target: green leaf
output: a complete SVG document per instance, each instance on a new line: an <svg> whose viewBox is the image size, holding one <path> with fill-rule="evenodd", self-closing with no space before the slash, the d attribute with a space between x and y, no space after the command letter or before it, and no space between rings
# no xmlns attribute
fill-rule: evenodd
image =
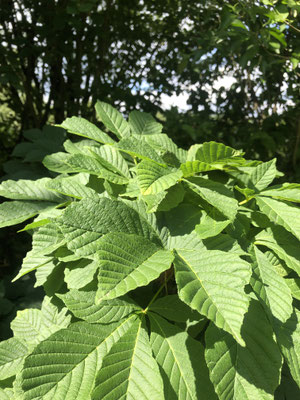
<svg viewBox="0 0 300 400"><path fill-rule="evenodd" d="M96 148L90 149L91 153L102 163L105 168L126 178L130 179L131 177L128 167L127 163L123 157L120 153L120 151L110 145L106 145Z"/></svg>
<svg viewBox="0 0 300 400"><path fill-rule="evenodd" d="M134 289L141 286L145 286L152 281L160 276L160 274L169 268L174 258L172 253L168 250L164 250L159 247L147 239L136 235L130 235L122 233L111 233L104 236L98 243L97 259L100 265L98 277L98 289L96 297L97 302L101 299L110 299L121 296Z"/></svg>
<svg viewBox="0 0 300 400"><path fill-rule="evenodd" d="M150 342L155 358L161 369L164 382L164 399L169 400L196 400L200 399L215 400L216 397L208 377L208 373L204 358L204 350L202 345L176 326L169 323L157 315L149 313L151 328Z"/></svg>
<svg viewBox="0 0 300 400"><path fill-rule="evenodd" d="M300 240L300 210L298 207L290 205L284 202L269 198L267 197L259 196L255 199L261 211L268 216L271 221L282 226L294 235Z"/></svg>
<svg viewBox="0 0 300 400"><path fill-rule="evenodd" d="M279 346L287 363L293 378L300 388L300 312L295 309L291 317L283 324L279 324L275 332Z"/></svg>
<svg viewBox="0 0 300 400"><path fill-rule="evenodd" d="M245 344L240 332L245 313L247 312L249 300L248 296L244 293L244 286L249 283L251 272L251 268L248 263L240 259L237 255L223 252L216 250L198 252L189 250L178 250L174 263L175 267L175 276L178 287L180 299L192 308L212 321L219 327L230 333L241 345Z"/></svg>
<svg viewBox="0 0 300 400"><path fill-rule="evenodd" d="M99 267L99 263L90 260L84 259L77 260L72 263L68 263L64 271L65 279L64 279L69 289L78 289L82 288L89 283L93 281L95 274Z"/></svg>
<svg viewBox="0 0 300 400"><path fill-rule="evenodd" d="M262 245L267 247L275 252L279 258L286 262L288 267L296 271L300 276L300 263L299 244L298 240L284 229L278 226L275 226L270 229L264 230L259 233L255 238L255 245Z"/></svg>
<svg viewBox="0 0 300 400"><path fill-rule="evenodd" d="M285 279L286 284L287 284L291 291L292 296L296 299L300 300L300 278L288 278L290 279Z"/></svg>
<svg viewBox="0 0 300 400"><path fill-rule="evenodd" d="M52 305L50 297L45 297L42 306L41 310L32 308L17 312L17 317L12 321L11 326L15 337L22 339L29 344L36 344L49 337L53 333L69 325L72 316L68 315L66 307L59 311L56 306Z"/></svg>
<svg viewBox="0 0 300 400"><path fill-rule="evenodd" d="M258 297L261 301L267 312L271 311L272 315L283 323L290 317L293 311L291 291L283 278L277 273L275 268L269 261L265 254L256 247L254 248L256 261L253 267L254 273L250 281L250 283Z"/></svg>
<svg viewBox="0 0 300 400"><path fill-rule="evenodd" d="M97 304L95 301L96 291L88 291L71 290L64 294L58 294L57 296L62 299L66 306L73 314L76 318L82 319L90 323L100 323L105 324L121 320L122 319L135 311L141 311L141 308L134 303L129 297L124 296L120 298L108 300L104 300Z"/></svg>
<svg viewBox="0 0 300 400"><path fill-rule="evenodd" d="M271 161L259 164L259 165L254 168L249 177L250 182L251 182L256 189L260 191L266 188L275 178L277 174L276 163L276 159L271 160Z"/></svg>
<svg viewBox="0 0 300 400"><path fill-rule="evenodd" d="M177 145L165 134L150 134L152 135L147 135L143 137L146 143L147 143L160 154L161 154L166 163L173 165L175 162L175 166L179 166L180 162L185 162L186 158L186 150L177 147ZM176 157L172 157L172 155L175 156Z"/></svg>
<svg viewBox="0 0 300 400"><path fill-rule="evenodd" d="M248 253L247 253L242 249L237 240L233 239L230 235L221 233L219 235L205 239L203 240L203 244L207 250L219 250L225 252L229 252L233 254L240 255L248 255Z"/></svg>
<svg viewBox="0 0 300 400"><path fill-rule="evenodd" d="M74 167L71 166L67 164L68 159L73 156L71 155L63 152L60 152L52 154L46 156L43 160L43 164L48 170L60 173L67 173L78 172L75 170L74 172Z"/></svg>
<svg viewBox="0 0 300 400"><path fill-rule="evenodd" d="M201 161L208 164L216 162L221 162L244 154L240 151L224 145L224 144L212 141L210 142L204 142L203 144L192 146L189 151L187 161L191 161L196 160Z"/></svg>
<svg viewBox="0 0 300 400"><path fill-rule="evenodd" d="M133 157L137 157L143 160L144 159L150 161L154 161L160 164L165 165L163 158L148 144L144 138L136 135L135 136L127 137L120 140L116 147L121 151L131 155Z"/></svg>
<svg viewBox="0 0 300 400"><path fill-rule="evenodd" d="M16 338L11 338L1 342L0 345L0 380L3 380L17 374L17 372L21 369L23 361L28 352L27 347L23 340Z"/></svg>
<svg viewBox="0 0 300 400"><path fill-rule="evenodd" d="M68 207L62 216L57 221L67 241L68 248L76 254L82 257L90 256L94 255L98 247L98 242L102 235L112 232L120 232L140 235L159 244L161 242L155 230L145 218L138 212L123 202L106 198L92 199L87 198L75 203Z"/></svg>
<svg viewBox="0 0 300 400"><path fill-rule="evenodd" d="M129 122L132 132L136 134L143 135L147 135L160 134L162 130L162 124L158 123L152 116L153 115L135 110L129 114Z"/></svg>
<svg viewBox="0 0 300 400"><path fill-rule="evenodd" d="M44 400L50 400L54 398L67 400L82 399L88 399L90 397L97 371L104 357L110 350L114 343L118 341L130 327L134 322L137 317L133 315L124 320L107 325L89 324L85 322L79 322L71 324L67 329L63 329L55 333L36 347L31 355L26 358L22 375L22 388L24 391L24 400L35 400L41 398Z"/></svg>
<svg viewBox="0 0 300 400"><path fill-rule="evenodd" d="M249 310L245 317L242 333L246 343L246 347L242 347L227 333L219 329L212 324L207 329L205 337L206 344L205 357L210 373L210 378L212 382L220 400L229 400L233 399L238 400L252 399L259 400L274 400L274 392L279 383L281 365L282 361L279 349L273 338L273 333L270 325L259 303L255 300L251 300Z"/></svg>
<svg viewBox="0 0 300 400"><path fill-rule="evenodd" d="M219 220L215 218L214 217L213 215L205 214L201 217L200 222L201 223L195 226L195 230L198 235L201 239L205 239L211 237L217 236L219 234L229 225L230 221L231 220Z"/></svg>
<svg viewBox="0 0 300 400"><path fill-rule="evenodd" d="M54 202L62 203L64 200L64 198L60 196L55 194L48 190L46 188L47 183L52 180L49 178L44 178L34 181L21 179L17 181L9 180L5 181L0 184L0 196L2 196L10 199L23 200L34 200Z"/></svg>
<svg viewBox="0 0 300 400"><path fill-rule="evenodd" d="M155 312L159 314L165 318L174 321L181 322L185 322L189 319L199 319L200 315L195 311L193 310L183 302L179 298L177 294L175 295L169 295L159 298L153 303L149 306L149 311Z"/></svg>
<svg viewBox="0 0 300 400"><path fill-rule="evenodd" d="M143 160L138 166L137 169L137 177L140 188L143 195L157 194L169 188L174 185L179 181L182 176L182 172L179 170L173 169L159 165L150 161Z"/></svg>
<svg viewBox="0 0 300 400"><path fill-rule="evenodd" d="M95 388L92 394L92 400L118 400L122 398L131 399L156 400L160 400L164 398L163 391L163 382L156 362L153 357L149 341L145 320L144 318L134 322L132 326L112 348L110 352L105 357L96 379Z"/></svg>
<svg viewBox="0 0 300 400"><path fill-rule="evenodd" d="M97 196L97 192L92 189L79 182L76 176L75 177L61 178L54 179L47 183L46 187L51 190L62 194L68 196L80 199L87 197L92 197Z"/></svg>
<svg viewBox="0 0 300 400"><path fill-rule="evenodd" d="M181 164L180 168L183 174L183 177L189 177L201 172L204 172L214 170L219 168L217 167L212 165L201 161L196 160L194 161L188 161L182 164Z"/></svg>
<svg viewBox="0 0 300 400"><path fill-rule="evenodd" d="M114 140L112 139L105 133L93 124L83 118L75 117L71 117L73 118L68 118L59 126L76 135L91 139L101 143L114 143Z"/></svg>
<svg viewBox="0 0 300 400"><path fill-rule="evenodd" d="M224 215L232 221L234 220L237 212L238 206L238 202L234 197L233 192L220 183L210 180L198 177L194 177L186 181L193 191L200 195L200 196Z"/></svg>
<svg viewBox="0 0 300 400"><path fill-rule="evenodd" d="M58 204L44 201L8 201L0 204L0 228L8 226L15 225L21 223L26 220L31 218L38 214L56 207Z"/></svg>
<svg viewBox="0 0 300 400"><path fill-rule="evenodd" d="M300 184L297 184L293 183L291 184L285 184L281 185L273 186L261 192L261 195L271 197L276 199L290 201L299 203L300 201Z"/></svg>
<svg viewBox="0 0 300 400"><path fill-rule="evenodd" d="M118 138L127 137L130 133L130 127L126 120L123 117L121 113L114 108L109 104L99 101L96 102L95 109L97 114L107 129L114 133Z"/></svg>

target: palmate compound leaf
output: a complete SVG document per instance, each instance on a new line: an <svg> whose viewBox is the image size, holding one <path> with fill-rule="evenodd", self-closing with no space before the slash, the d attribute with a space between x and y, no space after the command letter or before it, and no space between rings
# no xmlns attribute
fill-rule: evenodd
<svg viewBox="0 0 300 400"><path fill-rule="evenodd" d="M127 137L130 133L130 127L127 121L123 117L121 113L114 108L110 104L104 103L106 102L97 101L95 108L97 114L107 129L114 133L118 138Z"/></svg>
<svg viewBox="0 0 300 400"><path fill-rule="evenodd" d="M23 360L28 353L28 349L24 341L18 338L13 337L7 340L0 342L0 380L6 379L16 374L21 368Z"/></svg>
<svg viewBox="0 0 300 400"><path fill-rule="evenodd" d="M80 201L69 206L61 217L57 221L67 241L67 247L77 255L83 257L93 257L98 248L98 243L101 236L110 232L120 232L140 235L158 244L162 243L155 229L146 217L125 203L125 202L113 200L106 198L92 199L88 198Z"/></svg>
<svg viewBox="0 0 300 400"><path fill-rule="evenodd" d="M192 190L194 191L206 201L213 206L225 216L230 220L233 221L237 213L238 207L238 202L234 197L233 192L223 185L223 184L199 177L193 177L186 181Z"/></svg>
<svg viewBox="0 0 300 400"><path fill-rule="evenodd" d="M91 396L92 400L112 400L127 399L150 400L161 400L164 398L163 389L163 382L156 362L152 355L152 351L150 345L144 316L134 322L131 327L113 347L110 352L106 355L96 379L95 388Z"/></svg>
<svg viewBox="0 0 300 400"><path fill-rule="evenodd" d="M275 331L278 343L285 359L287 363L293 378L299 387L300 389L300 312L295 308L294 311L290 318L283 324L278 323Z"/></svg>
<svg viewBox="0 0 300 400"><path fill-rule="evenodd" d="M123 318L136 311L141 311L141 307L136 304L128 297L124 296L120 298L102 301L98 304L95 303L96 291L87 292L87 291L71 290L65 294L58 294L57 296L62 299L68 309L72 312L74 316L90 323L101 323L105 324L121 320Z"/></svg>
<svg viewBox="0 0 300 400"><path fill-rule="evenodd" d="M230 333L235 339L239 343L244 347L245 343L241 335L241 328L245 314L248 308L249 298L244 291L244 286L249 283L251 272L251 265L240 259L237 255L215 250L200 251L178 250L175 259L175 276L178 288L180 299L192 308L212 321L219 327Z"/></svg>
<svg viewBox="0 0 300 400"><path fill-rule="evenodd" d="M261 196L256 197L256 201L261 211L273 222L282 226L294 235L300 240L300 208L282 201L277 200L267 197Z"/></svg>
<svg viewBox="0 0 300 400"><path fill-rule="evenodd" d="M212 324L208 327L205 337L206 344L205 357L210 373L210 379L220 400L274 400L274 392L279 383L282 358L278 346L274 340L271 326L261 306L257 300L251 299L248 313L246 314L242 330L242 334L246 343L246 347L242 347L234 340L232 336L218 328Z"/></svg>
<svg viewBox="0 0 300 400"><path fill-rule="evenodd" d="M39 344L30 355L26 358L22 375L22 388L24 392L24 400L53 400L72 400L76 399L81 400L89 399L92 391L96 375L101 365L103 358L110 350L113 345L122 337L135 321L137 317L135 314L130 316L117 322L104 325L94 324L90 324L86 322L77 322L70 325L67 329L63 329L55 333L47 339Z"/></svg>
<svg viewBox="0 0 300 400"><path fill-rule="evenodd" d="M137 177L139 186L142 194L144 195L157 194L169 188L174 185L179 181L182 176L182 172L179 170L160 165L150 161L144 160L137 166Z"/></svg>
<svg viewBox="0 0 300 400"><path fill-rule="evenodd" d="M114 140L110 138L107 134L102 131L92 123L83 118L76 117L68 118L59 126L65 129L71 133L90 139L94 140L101 143L114 143Z"/></svg>
<svg viewBox="0 0 300 400"><path fill-rule="evenodd" d="M0 204L0 228L14 225L18 224L43 212L57 207L57 203L53 203L44 201L8 201Z"/></svg>
<svg viewBox="0 0 300 400"><path fill-rule="evenodd" d="M291 291L286 283L284 278L277 273L275 268L264 254L256 247L254 248L255 256L255 260L253 269L254 273L250 281L250 283L258 297L266 308L267 312L271 312L272 315L283 323L290 317L293 311Z"/></svg>
<svg viewBox="0 0 300 400"><path fill-rule="evenodd" d="M204 358L204 349L201 343L195 340L185 332L176 326L171 324L159 316L150 312L149 314L151 329L150 343L156 360L160 367L161 374L164 382L164 397L161 399L170 400L214 400L217 398L214 392L211 382L209 381L208 372Z"/></svg>
<svg viewBox="0 0 300 400"><path fill-rule="evenodd" d="M97 258L99 262L100 266L98 277L98 290L96 296L96 301L115 298L121 296L134 289L141 286L145 286L152 281L160 276L160 274L170 268L172 262L174 257L171 251L163 249L147 239L140 236L121 233L111 233L104 236L99 240L98 245Z"/></svg>

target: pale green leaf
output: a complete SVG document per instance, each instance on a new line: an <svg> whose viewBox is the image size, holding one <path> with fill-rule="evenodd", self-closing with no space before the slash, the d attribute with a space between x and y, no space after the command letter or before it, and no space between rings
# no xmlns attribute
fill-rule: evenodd
<svg viewBox="0 0 300 400"><path fill-rule="evenodd" d="M293 378L297 384L300 389L300 312L295 309L291 317L283 324L278 324L276 331L275 330L278 343L282 352L287 363Z"/></svg>
<svg viewBox="0 0 300 400"><path fill-rule="evenodd" d="M121 154L119 150L110 145L106 145L91 149L90 150L95 157L102 163L105 168L123 176L124 177L129 179L131 178L128 167L127 163Z"/></svg>
<svg viewBox="0 0 300 400"><path fill-rule="evenodd" d="M192 231L191 233L183 235L173 236L168 236L167 246L165 246L171 250L177 249L175 250L197 250L199 251L206 250L204 244L195 231Z"/></svg>
<svg viewBox="0 0 300 400"><path fill-rule="evenodd" d="M250 283L258 297L262 302L268 313L270 309L272 315L283 323L290 317L293 311L291 291L286 283L284 278L279 275L276 270L265 255L255 246L255 257L256 261L253 266L254 274L251 279Z"/></svg>
<svg viewBox="0 0 300 400"><path fill-rule="evenodd" d="M152 281L160 276L160 274L169 268L174 258L172 253L168 250L164 250L156 245L148 239L135 235L130 235L122 233L111 233L104 236L98 243L97 259L100 265L98 277L98 289L96 297L97 301L101 299L110 299L121 296L134 289L141 286L145 286Z"/></svg>
<svg viewBox="0 0 300 400"><path fill-rule="evenodd" d="M214 170L219 168L217 167L212 165L204 162L195 160L196 161L188 161L182 164L181 164L180 168L182 172L184 177L189 177L201 172L209 171Z"/></svg>
<svg viewBox="0 0 300 400"><path fill-rule="evenodd" d="M300 240L300 208L295 206L290 205L282 201L276 200L268 197L258 196L256 199L258 205L261 211L268 216L271 221L282 226L294 235Z"/></svg>
<svg viewBox="0 0 300 400"><path fill-rule="evenodd" d="M124 320L109 325L90 324L83 322L72 323L67 329L63 329L55 333L36 347L31 355L26 358L22 375L22 388L24 391L24 400L53 400L51 399L60 400L89 399L93 388L95 378L103 358L110 350L113 344L120 339L129 328L137 317L133 315Z"/></svg>
<svg viewBox="0 0 300 400"><path fill-rule="evenodd" d="M15 225L21 223L26 220L31 218L38 214L57 206L57 203L52 203L44 201L8 201L0 204L0 228L8 226Z"/></svg>
<svg viewBox="0 0 300 400"><path fill-rule="evenodd" d="M118 400L124 398L128 399L151 400L161 400L164 398L163 391L163 383L158 366L153 357L149 341L146 324L144 318L134 322L132 326L112 348L110 352L105 357L96 379L95 388L92 394L92 400Z"/></svg>
<svg viewBox="0 0 300 400"><path fill-rule="evenodd" d="M296 299L299 300L300 300L300 278L287 278L289 279L285 279L286 284L287 284L291 291L292 296Z"/></svg>
<svg viewBox="0 0 300 400"><path fill-rule="evenodd" d="M212 324L208 328L205 336L206 344L205 357L210 373L210 378L218 395L219 400L274 400L274 392L280 381L280 370L282 361L279 349L273 338L273 332L269 323L259 303L255 300L251 300L250 306L243 325L242 334L246 343L246 347L242 347L227 333L219 329Z"/></svg>
<svg viewBox="0 0 300 400"><path fill-rule="evenodd" d="M0 184L0 196L2 196L10 199L23 200L30 200L45 201L62 203L64 200L64 198L46 189L48 182L52 180L49 178L44 178L33 181L29 180L21 179L17 181L9 180L5 181Z"/></svg>
<svg viewBox="0 0 300 400"><path fill-rule="evenodd" d="M144 140L154 149L160 154L162 155L164 160L168 163L168 155L175 155L170 159L172 166L175 161L175 166L179 166L180 162L185 162L186 158L186 150L177 147L177 145L165 134L153 134L144 136Z"/></svg>
<svg viewBox="0 0 300 400"><path fill-rule="evenodd" d="M47 183L46 187L51 190L65 195L79 199L86 197L92 197L97 196L97 193L92 189L86 186L80 182L76 175L75 177L62 178L58 178L54 179Z"/></svg>
<svg viewBox="0 0 300 400"><path fill-rule="evenodd" d="M68 248L76 254L83 257L94 255L97 250L98 242L102 235L111 232L122 232L130 234L136 234L159 243L161 242L155 230L145 218L138 212L123 202L106 198L92 199L87 198L73 204L67 208L62 217L57 220L66 239Z"/></svg>
<svg viewBox="0 0 300 400"><path fill-rule="evenodd" d="M230 333L241 345L245 344L241 334L241 328L245 314L248 308L249 299L244 290L244 286L249 283L251 272L250 264L240 259L237 255L216 250L209 250L200 252L187 250L178 250L174 263L175 267L175 276L178 287L179 297L192 308L212 321L219 327Z"/></svg>
<svg viewBox="0 0 300 400"><path fill-rule="evenodd" d="M144 138L136 135L130 137L121 139L119 143L115 146L121 151L131 155L132 157L136 157L138 158L156 162L160 164L164 165L165 163L162 157L148 144Z"/></svg>
<svg viewBox="0 0 300 400"><path fill-rule="evenodd" d="M107 129L114 133L118 138L127 137L130 133L130 127L127 121L123 117L121 113L114 108L109 104L99 101L96 102L95 109L97 114Z"/></svg>
<svg viewBox="0 0 300 400"><path fill-rule="evenodd" d="M78 289L82 288L89 283L93 281L95 273L99 267L99 263L98 262L85 259L81 259L72 263L68 263L64 271L65 281L69 289Z"/></svg>
<svg viewBox="0 0 300 400"><path fill-rule="evenodd" d="M17 317L11 322L11 328L13 331L16 338L22 339L29 344L36 344L47 338L53 333L69 325L72 316L66 314L68 309L64 308L60 311L51 303L51 299L45 296L41 310L33 308L28 309L17 312Z"/></svg>
<svg viewBox="0 0 300 400"><path fill-rule="evenodd" d="M138 165L137 170L137 177L140 188L143 195L156 194L161 192L169 188L174 185L179 181L182 176L182 172L179 170L168 168L149 161L144 160Z"/></svg>
<svg viewBox="0 0 300 400"><path fill-rule="evenodd" d="M57 265L58 264L52 260L54 259L51 259L51 260L45 263L44 263L40 266L38 268L35 273L36 282L35 283L34 287L38 287L44 285L48 278L50 276L57 266ZM60 265L57 267L61 267L61 265Z"/></svg>
<svg viewBox="0 0 300 400"><path fill-rule="evenodd" d="M221 233L228 225L230 222L230 220L218 220L214 218L208 214L204 214L201 218L200 220L200 224L199 224L195 226L195 230L198 235L201 239L205 239L213 236L214 237Z"/></svg>
<svg viewBox="0 0 300 400"><path fill-rule="evenodd" d="M158 123L152 116L153 115L135 110L129 113L129 122L131 129L133 133L141 135L145 135L160 134L162 130L162 124Z"/></svg>
<svg viewBox="0 0 300 400"><path fill-rule="evenodd" d="M92 123L83 118L75 117L71 117L73 118L68 118L59 126L65 129L71 133L90 139L94 140L101 143L114 143L113 139L110 138L107 134L102 131Z"/></svg>
<svg viewBox="0 0 300 400"><path fill-rule="evenodd" d="M271 183L275 178L277 174L276 163L276 159L273 159L273 160L263 163L260 164L254 168L249 177L250 182L251 182L256 189L260 191L264 189L271 184Z"/></svg>
<svg viewBox="0 0 300 400"><path fill-rule="evenodd" d="M21 369L23 361L28 352L27 347L23 340L16 338L10 338L10 339L0 342L0 380L6 379L14 375Z"/></svg>
<svg viewBox="0 0 300 400"><path fill-rule="evenodd" d="M188 156L187 161L192 161L196 160L201 161L207 163L219 162L225 160L242 155L243 153L240 151L224 145L224 144L212 141L210 142L204 142L203 144L195 145L190 148Z"/></svg>
<svg viewBox="0 0 300 400"><path fill-rule="evenodd" d="M68 309L73 313L75 317L82 319L90 323L101 323L105 324L118 321L127 316L135 311L141 311L141 308L134 303L129 297L124 296L120 298L108 300L104 300L97 304L95 301L96 291L87 291L71 290L64 294L58 294L57 296L62 299Z"/></svg>
<svg viewBox="0 0 300 400"><path fill-rule="evenodd" d="M293 183L289 184L290 183L286 183L281 185L273 186L261 192L261 195L265 196L269 196L273 198L283 200L295 202L299 203L300 201L300 184Z"/></svg>
<svg viewBox="0 0 300 400"><path fill-rule="evenodd" d="M241 247L238 242L238 241L233 238L230 235L222 233L218 235L203 240L203 244L207 250L219 250L225 252L229 252L233 254L240 255L248 255Z"/></svg>
<svg viewBox="0 0 300 400"><path fill-rule="evenodd" d="M157 315L149 313L151 328L150 342L156 360L161 368L164 381L164 399L169 400L196 400L200 399L207 400L215 400L216 397L208 377L208 373L204 358L204 349L200 342L196 341L186 333Z"/></svg>
<svg viewBox="0 0 300 400"><path fill-rule="evenodd" d="M233 192L220 183L210 180L198 177L194 177L187 181L192 190L198 194L205 200L232 221L234 220L238 209L238 204L237 200L233 197Z"/></svg>
<svg viewBox="0 0 300 400"><path fill-rule="evenodd" d="M190 307L180 300L177 294L175 295L169 295L159 298L153 303L149 306L149 311L155 312L159 314L165 318L174 321L181 322L185 322L189 319L193 320L194 319L199 319L200 315L196 311L191 309Z"/></svg>
<svg viewBox="0 0 300 400"><path fill-rule="evenodd" d="M68 159L73 156L72 155L62 152L57 152L59 153L54 153L46 156L43 160L43 164L48 170L60 173L71 173L76 172L73 167L67 164Z"/></svg>

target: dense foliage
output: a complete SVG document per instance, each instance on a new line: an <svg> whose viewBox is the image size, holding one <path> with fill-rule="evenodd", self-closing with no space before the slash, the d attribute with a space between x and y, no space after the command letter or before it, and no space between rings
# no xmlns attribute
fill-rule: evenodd
<svg viewBox="0 0 300 400"><path fill-rule="evenodd" d="M300 185L293 183L276 184L276 178L283 175L276 169L276 158L266 162L246 160L242 152L214 141L193 145L187 150L179 148L162 130L161 124L148 114L137 111L131 112L127 121L109 104L97 101L96 111L104 126L102 130L84 118L67 118L61 125L75 140L66 139L64 131L27 132L28 143L17 145L14 155L27 158L20 172L20 161L11 164L11 176L0 185L0 195L9 199L0 206L0 227L18 224L34 217L23 229L32 235L32 245L15 280L21 279L34 272L37 287L43 286L46 294L40 309L30 308L19 312L11 325L13 337L0 343L0 399L48 400L129 399L179 399L294 400L299 393L300 379L299 249L300 229ZM40 159L44 161L38 178L32 165ZM53 147L43 146L42 135Z"/></svg>

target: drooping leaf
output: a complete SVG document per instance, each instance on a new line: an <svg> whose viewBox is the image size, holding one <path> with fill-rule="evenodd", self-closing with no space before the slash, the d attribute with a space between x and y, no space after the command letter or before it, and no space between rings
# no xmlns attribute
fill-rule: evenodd
<svg viewBox="0 0 300 400"><path fill-rule="evenodd" d="M58 203L54 203L43 201L8 201L0 204L0 228L4 227L18 224L28 219L33 217L38 214L56 207Z"/></svg>
<svg viewBox="0 0 300 400"><path fill-rule="evenodd" d="M150 342L155 358L163 372L162 375L164 382L164 398L167 400L196 400L201 399L214 400L216 397L208 377L208 373L204 358L204 350L200 342L196 341L186 333L157 315L153 313L149 313L151 328Z"/></svg>
<svg viewBox="0 0 300 400"><path fill-rule="evenodd" d="M0 380L6 379L14 375L21 369L23 361L25 357L28 353L28 349L24 341L20 339L16 338L10 338L10 339L0 342Z"/></svg>
<svg viewBox="0 0 300 400"><path fill-rule="evenodd" d="M126 319L121 320L115 323L105 325L93 324L92 325L85 322L79 322L71 324L68 328L56 332L47 339L39 344L30 355L26 358L22 375L22 388L24 391L24 400L34 400L41 397L45 400L53 399L53 396L58 399L70 400L79 399L87 399L90 397L96 375L103 358L109 351L112 346L130 327L137 317L133 315Z"/></svg>
<svg viewBox="0 0 300 400"><path fill-rule="evenodd" d="M178 250L175 260L175 275L179 293L179 297L193 309L204 315L211 320L219 327L230 333L243 346L245 343L241 335L241 328L245 314L248 308L249 299L244 290L244 286L249 283L251 272L250 264L240 259L237 255L216 250L198 252L190 250Z"/></svg>
<svg viewBox="0 0 300 400"><path fill-rule="evenodd" d="M83 118L76 117L72 117L66 119L60 126L65 129L71 133L90 139L94 140L101 143L114 143L114 140L112 139L105 133L93 124Z"/></svg>
<svg viewBox="0 0 300 400"><path fill-rule="evenodd" d="M246 347L243 347L236 343L232 336L211 324L207 329L205 337L206 342L205 357L210 373L210 379L220 400L229 400L233 399L240 400L250 399L257 400L274 400L274 392L279 383L282 360L279 349L273 338L273 332L269 323L259 303L255 300L251 300L250 306L243 325L242 334L246 343Z"/></svg>
<svg viewBox="0 0 300 400"><path fill-rule="evenodd" d="M96 112L107 129L114 133L118 138L127 137L130 133L130 127L127 121L123 117L121 113L114 108L109 104L97 100L95 107Z"/></svg>
<svg viewBox="0 0 300 400"><path fill-rule="evenodd" d="M294 235L300 240L300 211L299 207L293 206L286 203L282 201L277 200L267 197L259 196L255 199L261 211L268 216L271 221L282 226Z"/></svg>
<svg viewBox="0 0 300 400"><path fill-rule="evenodd" d="M134 322L131 327L112 348L105 357L96 379L95 388L92 394L92 400L118 400L122 398L130 399L153 400L161 400L163 397L163 382L156 362L153 357L149 341L145 319L143 318Z"/></svg>
<svg viewBox="0 0 300 400"><path fill-rule="evenodd" d="M137 170L137 175L138 183L140 187L142 194L146 195L153 194L157 194L169 188L177 183L180 179L182 175L181 171L162 166L152 162L144 160L138 165Z"/></svg>
<svg viewBox="0 0 300 400"><path fill-rule="evenodd" d="M58 294L57 296L62 299L68 309L73 313L75 317L82 319L90 323L101 323L105 324L118 321L127 316L135 311L141 311L141 308L134 303L129 297L124 296L120 298L108 300L104 300L97 304L95 301L96 291L87 291L71 290L65 294Z"/></svg>
<svg viewBox="0 0 300 400"><path fill-rule="evenodd" d="M272 315L284 323L291 315L293 311L291 291L286 283L284 278L277 274L276 270L265 255L256 247L254 248L256 261L254 265L254 277L253 275L250 282L258 297L262 302L268 312L270 310Z"/></svg>
<svg viewBox="0 0 300 400"><path fill-rule="evenodd" d="M96 297L97 300L104 299L110 299L121 296L134 289L140 286L145 286L153 280L159 277L162 272L169 269L174 257L172 253L168 250L164 250L156 245L148 239L135 235L130 235L122 233L111 233L104 236L98 243L97 259L100 265L98 277L98 289Z"/></svg>

